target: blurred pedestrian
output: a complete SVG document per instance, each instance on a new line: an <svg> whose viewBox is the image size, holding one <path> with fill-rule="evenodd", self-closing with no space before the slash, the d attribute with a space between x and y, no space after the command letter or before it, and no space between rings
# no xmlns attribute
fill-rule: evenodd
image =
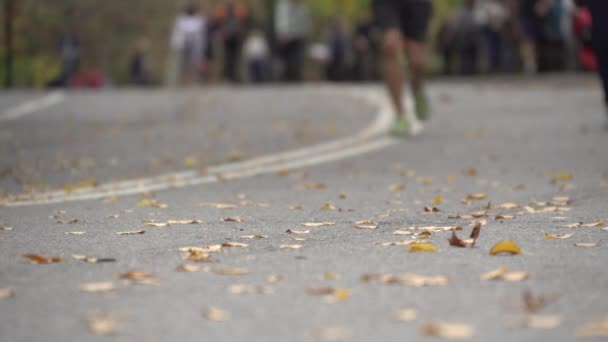
<svg viewBox="0 0 608 342"><path fill-rule="evenodd" d="M476 10L476 0L465 0L463 7L457 12L455 20L456 34L456 44L459 58L461 75L472 75L478 72L481 43L481 28L480 19Z"/></svg>
<svg viewBox="0 0 608 342"><path fill-rule="evenodd" d="M482 33L487 59L488 70L491 72L497 72L502 71L502 63L505 25L509 19L509 14L503 0L481 0L478 5L478 11L481 27L482 25Z"/></svg>
<svg viewBox="0 0 608 342"><path fill-rule="evenodd" d="M586 0L586 4L591 12L592 18L592 38L598 61L599 70L599 74L601 78L604 92L604 100L606 112L608 116L608 1L604 0Z"/></svg>
<svg viewBox="0 0 608 342"><path fill-rule="evenodd" d="M553 0L519 0L519 12L523 36L522 47L522 51L524 63L524 71L528 74L536 74L539 68L539 46L544 38L545 20L552 10Z"/></svg>
<svg viewBox="0 0 608 342"><path fill-rule="evenodd" d="M188 84L199 80L200 70L203 57L203 48L205 45L205 19L199 14L198 9L195 5L190 5L185 8L184 12L177 17L171 38L171 55L169 60L168 75L168 79L169 85L174 86L182 82Z"/></svg>
<svg viewBox="0 0 608 342"><path fill-rule="evenodd" d="M61 36L58 45L58 50L61 61L61 72L52 80L48 84L49 87L69 87L79 70L81 51L80 42L78 37L74 32L69 32Z"/></svg>
<svg viewBox="0 0 608 342"><path fill-rule="evenodd" d="M288 82L297 82L302 80L302 74L304 53L306 40L309 33L311 19L308 7L303 0L279 0L275 9L274 20L277 43L278 48L283 70L281 80Z"/></svg>
<svg viewBox="0 0 608 342"><path fill-rule="evenodd" d="M436 48L442 60L442 75L451 75L455 72L456 52L457 52L455 19L453 15L449 15L442 19L436 39Z"/></svg>
<svg viewBox="0 0 608 342"><path fill-rule="evenodd" d="M424 91L424 75L426 63L426 39L428 28L432 13L432 4L430 0L373 0L372 4L376 21L383 31L383 64L385 81L387 85L397 119L396 123L393 129L394 134L402 136L417 133L421 127L417 119L428 120L430 113L428 100ZM406 78L401 61L401 55L404 49L407 57L411 78L411 86L413 91L415 104L415 114L407 112L404 104L403 89Z"/></svg>
<svg viewBox="0 0 608 342"><path fill-rule="evenodd" d="M356 81L371 81L377 79L378 51L377 40L378 32L371 17L365 17L356 27L353 46L355 54L355 66L354 74Z"/></svg>
<svg viewBox="0 0 608 342"><path fill-rule="evenodd" d="M250 18L249 9L245 4L232 0L228 0L217 8L221 22L219 28L223 46L223 54L224 58L223 65L223 71L224 79L234 83L240 82L239 72L239 68L243 42L246 35Z"/></svg>
<svg viewBox="0 0 608 342"><path fill-rule="evenodd" d="M249 81L256 83L261 83L266 81L269 56L269 49L267 40L262 30L255 28L248 35L245 41L243 51L243 55L247 68Z"/></svg>
<svg viewBox="0 0 608 342"><path fill-rule="evenodd" d="M326 72L328 80L336 82L352 80L352 75L355 59L353 48L353 40L348 28L348 25L345 18L340 16L335 19L330 30L329 43L330 54Z"/></svg>
<svg viewBox="0 0 608 342"><path fill-rule="evenodd" d="M135 47L132 55L130 59L129 68L129 79L131 84L140 86L147 85L151 82L145 56L148 48L148 44L147 40L143 39L137 43Z"/></svg>

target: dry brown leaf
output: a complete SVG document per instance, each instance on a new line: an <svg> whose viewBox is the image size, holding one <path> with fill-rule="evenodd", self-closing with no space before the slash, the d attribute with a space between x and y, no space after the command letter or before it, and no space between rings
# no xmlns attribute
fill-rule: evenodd
<svg viewBox="0 0 608 342"><path fill-rule="evenodd" d="M156 227L168 227L172 225L180 225L199 224L203 222L199 220L169 220L165 222L157 222L146 220L143 222L145 226Z"/></svg>
<svg viewBox="0 0 608 342"><path fill-rule="evenodd" d="M106 313L102 314L97 314L87 317L87 322L88 330L92 333L99 336L107 336L116 334L118 327L119 319L116 315Z"/></svg>
<svg viewBox="0 0 608 342"><path fill-rule="evenodd" d="M437 252L439 249L435 246L431 244L427 243L414 243L416 244L412 244L405 250L410 253L419 252Z"/></svg>
<svg viewBox="0 0 608 342"><path fill-rule="evenodd" d="M305 222L307 223L302 223L303 226L310 227L314 227L329 226L333 226L337 224L334 222Z"/></svg>
<svg viewBox="0 0 608 342"><path fill-rule="evenodd" d="M244 243L234 242L224 242L223 244L222 242L222 247L242 247L240 248L248 247L249 245Z"/></svg>
<svg viewBox="0 0 608 342"><path fill-rule="evenodd" d="M397 230L393 232L393 235L411 235L413 234L411 230L405 229L402 228L402 229Z"/></svg>
<svg viewBox="0 0 608 342"><path fill-rule="evenodd" d="M210 307L204 311L203 315L207 320L212 321L228 321L230 318L230 314L226 311L216 307Z"/></svg>
<svg viewBox="0 0 608 342"><path fill-rule="evenodd" d="M279 248L283 250L288 249L292 249L294 250L299 249L303 247L302 245L294 244L290 245L281 245Z"/></svg>
<svg viewBox="0 0 608 342"><path fill-rule="evenodd" d="M241 236L241 238L252 239L261 239L268 238L268 236L266 235L257 234L255 235L251 235Z"/></svg>
<svg viewBox="0 0 608 342"><path fill-rule="evenodd" d="M286 279L287 278L283 275L277 274L271 274L266 277L266 281L270 282L271 283L277 283L282 281Z"/></svg>
<svg viewBox="0 0 608 342"><path fill-rule="evenodd" d="M237 216L235 217L231 217L223 218L222 221L225 222L241 222L245 221L245 219L241 217Z"/></svg>
<svg viewBox="0 0 608 342"><path fill-rule="evenodd" d="M363 220L355 222L353 227L357 229L377 229L379 225L375 222L370 220Z"/></svg>
<svg viewBox="0 0 608 342"><path fill-rule="evenodd" d="M80 286L80 290L84 292L103 293L112 291L116 289L116 285L111 281L104 281L106 282L101 282L85 283Z"/></svg>
<svg viewBox="0 0 608 342"><path fill-rule="evenodd" d="M183 260L187 260L195 262L206 262L211 261L210 259L210 255L208 251L201 249L189 249L182 254L182 258Z"/></svg>
<svg viewBox="0 0 608 342"><path fill-rule="evenodd" d="M200 203L200 206L205 207L211 207L219 209L225 209L223 210L230 209L236 209L237 207L237 205L224 203Z"/></svg>
<svg viewBox="0 0 608 342"><path fill-rule="evenodd" d="M473 177L477 175L478 173L477 169L475 167L471 167L463 171L464 174L468 176Z"/></svg>
<svg viewBox="0 0 608 342"><path fill-rule="evenodd" d="M389 242L378 243L376 244L384 247L389 246L401 246L415 244L420 242L417 240L405 240L401 241Z"/></svg>
<svg viewBox="0 0 608 342"><path fill-rule="evenodd" d="M545 233L544 236L545 239L568 239L574 236L576 234L551 234Z"/></svg>
<svg viewBox="0 0 608 342"><path fill-rule="evenodd" d="M537 329L553 329L559 326L561 322L561 317L557 315L528 315L520 319L515 322L515 325L520 326L524 328Z"/></svg>
<svg viewBox="0 0 608 342"><path fill-rule="evenodd" d="M319 209L321 210L330 211L334 211L338 210L338 208L334 206L334 205L330 203L326 203Z"/></svg>
<svg viewBox="0 0 608 342"><path fill-rule="evenodd" d="M112 262L116 262L116 258L101 258L93 257L82 255L72 255L72 258L83 261L89 263L101 263Z"/></svg>
<svg viewBox="0 0 608 342"><path fill-rule="evenodd" d="M529 278L529 274L526 272L517 271L515 272L508 272L507 267L503 266L495 270L483 274L479 277L482 281L486 281L501 280L511 282L517 282L525 280Z"/></svg>
<svg viewBox="0 0 608 342"><path fill-rule="evenodd" d="M412 308L403 308L405 309L400 309L396 311L394 315L395 319L401 321L408 322L416 320L417 316L417 310Z"/></svg>
<svg viewBox="0 0 608 342"><path fill-rule="evenodd" d="M216 268L211 271L214 273L220 275L231 276L235 276L244 275L249 273L249 270L245 268Z"/></svg>
<svg viewBox="0 0 608 342"><path fill-rule="evenodd" d="M475 200L485 200L487 197L488 196L484 193L475 193L467 195L466 199L470 201Z"/></svg>
<svg viewBox="0 0 608 342"><path fill-rule="evenodd" d="M22 256L30 261L30 263L35 264L47 264L58 263L62 261L62 258L58 257L46 257L36 254L24 254Z"/></svg>
<svg viewBox="0 0 608 342"><path fill-rule="evenodd" d="M571 223L573 224L570 224L559 226L563 228L573 229L578 228L582 226L582 223Z"/></svg>
<svg viewBox="0 0 608 342"><path fill-rule="evenodd" d="M289 209L292 210L302 210L304 208L303 205L297 204L299 205L293 205L289 206Z"/></svg>
<svg viewBox="0 0 608 342"><path fill-rule="evenodd" d="M506 220L515 219L515 216L511 215L496 215L495 218L495 220Z"/></svg>
<svg viewBox="0 0 608 342"><path fill-rule="evenodd" d="M583 227L604 227L605 225L605 221L603 220L599 220L599 221L593 223L585 224L580 225Z"/></svg>
<svg viewBox="0 0 608 342"><path fill-rule="evenodd" d="M559 298L559 295L555 293L554 294L534 296L531 291L527 290L523 294L523 307L525 311L532 313L536 313L540 311L553 302Z"/></svg>
<svg viewBox="0 0 608 342"><path fill-rule="evenodd" d="M351 331L344 327L329 327L327 328L323 328L319 330L316 334L317 338L323 341L346 341L352 339L353 335Z"/></svg>
<svg viewBox="0 0 608 342"><path fill-rule="evenodd" d="M178 266L177 266L176 270L178 271L191 273L194 272L209 271L208 269L199 265L189 264L182 264Z"/></svg>
<svg viewBox="0 0 608 342"><path fill-rule="evenodd" d="M448 277L441 275L431 276L427 276L409 273L403 274L365 274L361 276L361 282L378 282L386 284L393 284L413 287L436 286L446 286L448 283Z"/></svg>
<svg viewBox="0 0 608 342"><path fill-rule="evenodd" d="M504 253L506 253L514 255L521 254L522 252L520 248L514 241L506 240L507 241L502 241L498 243L491 248L490 253L492 255L496 255Z"/></svg>
<svg viewBox="0 0 608 342"><path fill-rule="evenodd" d="M55 223L62 224L75 224L79 222L79 220L77 219L74 219L70 220L60 220Z"/></svg>
<svg viewBox="0 0 608 342"><path fill-rule="evenodd" d="M599 245L599 241L595 241L597 242L579 243L581 242L573 244L577 247L590 248L597 247Z"/></svg>
<svg viewBox="0 0 608 342"><path fill-rule="evenodd" d="M339 197L339 199L343 200L347 198L347 197L346 193L340 193L338 197Z"/></svg>
<svg viewBox="0 0 608 342"><path fill-rule="evenodd" d="M288 229L286 232L286 233L291 234L301 235L304 234L309 234L310 232L310 230L302 230Z"/></svg>
<svg viewBox="0 0 608 342"><path fill-rule="evenodd" d="M16 293L14 289L10 288L0 288L0 299L5 298L10 298L15 297Z"/></svg>
<svg viewBox="0 0 608 342"><path fill-rule="evenodd" d="M273 293L273 289L271 287L263 285L240 284L233 284L228 287L228 292L234 294L269 294Z"/></svg>
<svg viewBox="0 0 608 342"><path fill-rule="evenodd" d="M145 233L145 231L143 230L138 230L136 231L125 231L117 232L114 234L121 235L140 235Z"/></svg>
<svg viewBox="0 0 608 342"><path fill-rule="evenodd" d="M81 231L68 231L64 232L64 234L69 235L82 235L86 233L87 232Z"/></svg>
<svg viewBox="0 0 608 342"><path fill-rule="evenodd" d="M423 324L420 328L420 333L424 336L441 338L451 340L458 340L469 339L473 337L475 331L472 325L457 323L433 322Z"/></svg>
<svg viewBox="0 0 608 342"><path fill-rule="evenodd" d="M439 209L435 207L424 207L423 211L427 214L432 214L440 212L440 209Z"/></svg>
<svg viewBox="0 0 608 342"><path fill-rule="evenodd" d="M499 207L497 208L504 209L508 210L518 208L519 206L518 204L509 202L505 202L507 203L503 203L497 206Z"/></svg>
<svg viewBox="0 0 608 342"><path fill-rule="evenodd" d="M15 228L11 227L5 226L0 226L0 231L11 231Z"/></svg>
<svg viewBox="0 0 608 342"><path fill-rule="evenodd" d="M592 322L577 327L576 332L576 337L608 337L608 316Z"/></svg>
<svg viewBox="0 0 608 342"><path fill-rule="evenodd" d="M153 274L148 272L133 270L118 275L118 278L130 281L130 282L145 285L160 285L160 279Z"/></svg>
<svg viewBox="0 0 608 342"><path fill-rule="evenodd" d="M405 190L406 188L406 184L402 183L395 183L393 184L392 184L388 187L389 191L395 192Z"/></svg>

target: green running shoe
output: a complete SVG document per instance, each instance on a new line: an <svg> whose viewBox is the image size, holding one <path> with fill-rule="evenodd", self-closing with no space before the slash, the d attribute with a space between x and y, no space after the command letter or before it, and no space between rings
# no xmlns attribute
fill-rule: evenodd
<svg viewBox="0 0 608 342"><path fill-rule="evenodd" d="M397 137L401 137L402 138L406 137L410 135L410 124L408 120L403 116L399 116L392 129L391 130L391 134Z"/></svg>
<svg viewBox="0 0 608 342"><path fill-rule="evenodd" d="M423 91L418 91L414 96L415 108L415 112L418 119L422 121L429 121L431 113L430 112L430 105L427 97Z"/></svg>

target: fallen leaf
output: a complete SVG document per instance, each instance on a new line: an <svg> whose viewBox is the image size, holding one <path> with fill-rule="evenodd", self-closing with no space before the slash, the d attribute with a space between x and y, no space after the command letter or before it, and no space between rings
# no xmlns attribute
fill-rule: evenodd
<svg viewBox="0 0 608 342"><path fill-rule="evenodd" d="M93 257L82 255L71 255L74 259L83 261L89 263L101 263L112 262L116 262L116 258L101 258Z"/></svg>
<svg viewBox="0 0 608 342"><path fill-rule="evenodd" d="M503 209L509 210L511 209L518 208L519 206L519 205L515 203L507 202L508 203L503 203L498 206L498 208Z"/></svg>
<svg viewBox="0 0 608 342"><path fill-rule="evenodd" d="M143 198L145 199L141 199L137 204L137 206L144 207L163 208L167 208L168 206L167 204L161 203L154 199L149 199Z"/></svg>
<svg viewBox="0 0 608 342"><path fill-rule="evenodd" d="M15 228L11 227L5 226L0 226L0 231L11 231Z"/></svg>
<svg viewBox="0 0 608 342"><path fill-rule="evenodd" d="M515 324L520 327L534 329L553 329L559 326L561 322L561 317L557 315L528 315L518 320Z"/></svg>
<svg viewBox="0 0 608 342"><path fill-rule="evenodd" d="M15 297L16 293L13 288L0 288L0 299L5 298L10 298Z"/></svg>
<svg viewBox="0 0 608 342"><path fill-rule="evenodd" d="M69 194L70 193L74 192L74 191L93 187L97 185L97 180L91 177L81 182L74 184L69 184L64 186L64 191Z"/></svg>
<svg viewBox="0 0 608 342"><path fill-rule="evenodd" d="M437 252L439 249L435 246L431 244L425 243L414 243L416 244L412 244L405 250L410 253L417 252Z"/></svg>
<svg viewBox="0 0 608 342"><path fill-rule="evenodd" d="M148 272L133 270L131 270L125 273L118 274L118 278L121 279L128 280L134 283L145 285L160 285L160 279L153 274Z"/></svg>
<svg viewBox="0 0 608 342"><path fill-rule="evenodd" d="M203 267L199 265L189 264L182 264L178 266L177 266L176 270L179 271L184 272L188 272L190 273L195 272L199 272L204 270L204 268Z"/></svg>
<svg viewBox="0 0 608 342"><path fill-rule="evenodd" d="M55 223L62 224L75 224L79 222L79 220L77 219L74 219L70 220L60 220Z"/></svg>
<svg viewBox="0 0 608 342"><path fill-rule="evenodd" d="M417 316L417 310L415 309L410 308L406 308L404 309L400 309L395 312L394 316L396 320L407 322L416 320Z"/></svg>
<svg viewBox="0 0 608 342"><path fill-rule="evenodd" d="M334 211L339 209L332 204L328 203L326 203L319 209L321 210L330 211Z"/></svg>
<svg viewBox="0 0 608 342"><path fill-rule="evenodd" d="M424 213L437 213L441 211L438 208L434 207L424 207Z"/></svg>
<svg viewBox="0 0 608 342"><path fill-rule="evenodd" d="M282 245L278 248L283 249L299 249L303 247L302 245L292 244L294 245Z"/></svg>
<svg viewBox="0 0 608 342"><path fill-rule="evenodd" d="M344 341L352 339L353 334L350 330L344 327L329 327L327 328L323 328L318 331L316 335L320 340L327 341Z"/></svg>
<svg viewBox="0 0 608 342"><path fill-rule="evenodd" d="M370 220L361 220L363 221L359 221L355 222L354 227L354 228L359 229L377 229L379 225L377 223Z"/></svg>
<svg viewBox="0 0 608 342"><path fill-rule="evenodd" d="M389 242L377 243L377 245L384 246L384 247L389 246L397 246L410 245L419 243L419 241L417 240L402 240L404 241Z"/></svg>
<svg viewBox="0 0 608 342"><path fill-rule="evenodd" d="M491 248L490 253L491 255L495 255L503 253L508 253L514 255L521 254L522 252L520 248L514 241L507 240L498 243Z"/></svg>
<svg viewBox="0 0 608 342"><path fill-rule="evenodd" d="M282 281L286 279L287 278L283 275L277 274L271 274L266 277L266 281L270 282L271 283L277 283Z"/></svg>
<svg viewBox="0 0 608 342"><path fill-rule="evenodd" d="M249 270L245 268L217 268L212 270L213 273L220 275L231 276L235 276L244 275L249 273Z"/></svg>
<svg viewBox="0 0 608 342"><path fill-rule="evenodd" d="M116 289L116 285L112 282L111 281L107 281L105 282L84 283L80 286L80 290L84 292L88 292L99 293L108 292L112 291Z"/></svg>
<svg viewBox="0 0 608 342"><path fill-rule="evenodd" d="M106 314L98 314L87 317L87 322L88 330L92 333L99 336L105 336L114 335L117 331L119 321L118 317L112 314Z"/></svg>
<svg viewBox="0 0 608 342"><path fill-rule="evenodd" d="M337 288L334 292L332 297L338 301L346 301L350 296L350 290L345 288Z"/></svg>
<svg viewBox="0 0 608 342"><path fill-rule="evenodd" d="M483 193L475 193L467 195L466 199L469 200L483 200L487 198L487 195Z"/></svg>
<svg viewBox="0 0 608 342"><path fill-rule="evenodd" d="M269 294L273 293L273 289L271 287L263 285L240 284L233 284L228 287L228 292L232 294Z"/></svg>
<svg viewBox="0 0 608 342"><path fill-rule="evenodd" d="M196 157L192 156L185 156L183 162L185 167L193 167L197 165L198 164L198 160Z"/></svg>
<svg viewBox="0 0 608 342"><path fill-rule="evenodd" d="M508 220L513 219L516 217L512 215L496 215L495 218L495 220Z"/></svg>
<svg viewBox="0 0 608 342"><path fill-rule="evenodd" d="M62 261L62 258L58 257L46 257L36 254L26 254L22 256L27 259L33 264L45 264L58 263Z"/></svg>
<svg viewBox="0 0 608 342"><path fill-rule="evenodd" d="M222 247L239 247L243 248L244 247L248 247L249 245L244 243L234 242L224 242L223 244L222 242Z"/></svg>
<svg viewBox="0 0 608 342"><path fill-rule="evenodd" d="M594 223L584 224L580 225L583 227L603 227L605 226L605 222L604 220L600 220Z"/></svg>
<svg viewBox="0 0 608 342"><path fill-rule="evenodd" d="M471 168L465 169L463 173L468 176L473 177L477 175L478 173L477 169L473 167L469 167Z"/></svg>
<svg viewBox="0 0 608 342"><path fill-rule="evenodd" d="M577 327L576 332L576 337L608 337L608 316L597 320Z"/></svg>
<svg viewBox="0 0 608 342"><path fill-rule="evenodd" d="M306 223L302 223L303 226L310 227L315 227L328 226L332 226L337 224L334 222L308 222Z"/></svg>
<svg viewBox="0 0 608 342"><path fill-rule="evenodd" d="M577 247L590 248L597 247L599 244L599 242L591 242L587 243L575 243L574 245Z"/></svg>
<svg viewBox="0 0 608 342"><path fill-rule="evenodd" d="M394 230L393 235L410 235L414 234L411 232L413 231L400 229L395 231Z"/></svg>
<svg viewBox="0 0 608 342"><path fill-rule="evenodd" d="M288 207L290 208L288 209L293 210L302 210L304 208L303 205L292 205Z"/></svg>
<svg viewBox="0 0 608 342"><path fill-rule="evenodd" d="M143 221L143 222L145 226L156 227L168 227L172 225L185 225L196 224L200 224L203 222L199 220L169 220L165 222L158 222L147 220Z"/></svg>
<svg viewBox="0 0 608 342"><path fill-rule="evenodd" d="M531 291L527 290L523 294L523 307L525 311L532 313L538 312L543 309L551 303L555 301L559 296L558 294L542 295L534 296Z"/></svg>
<svg viewBox="0 0 608 342"><path fill-rule="evenodd" d="M225 222L241 222L245 221L245 219L241 217L235 216L237 217L231 217L223 218L222 221Z"/></svg>
<svg viewBox="0 0 608 342"><path fill-rule="evenodd" d="M501 280L511 282L517 282L525 280L529 278L529 274L526 272L516 271L518 272L508 272L507 267L503 266L495 270L483 274L479 277L482 281L486 281Z"/></svg>
<svg viewBox="0 0 608 342"><path fill-rule="evenodd" d="M438 195L431 201L431 205L436 206L444 202L444 200L443 196L439 195Z"/></svg>
<svg viewBox="0 0 608 342"><path fill-rule="evenodd" d="M576 234L551 234L545 233L544 236L545 239L568 239L574 236Z"/></svg>
<svg viewBox="0 0 608 342"><path fill-rule="evenodd" d="M406 188L406 184L402 183L394 183L388 187L389 191L395 192L405 190Z"/></svg>
<svg viewBox="0 0 608 342"><path fill-rule="evenodd" d="M578 222L580 223L575 223L559 226L563 228L573 229L578 228L582 226L582 223Z"/></svg>
<svg viewBox="0 0 608 342"><path fill-rule="evenodd" d="M205 310L203 315L207 320L212 321L228 321L230 318L230 314L226 311L216 307L209 307L209 308Z"/></svg>
<svg viewBox="0 0 608 342"><path fill-rule="evenodd" d="M304 234L309 234L310 232L310 230L301 230L290 229L286 230L286 233L291 234L301 235Z"/></svg>
<svg viewBox="0 0 608 342"><path fill-rule="evenodd" d="M573 180L574 177L572 173L568 172L560 172L562 173L557 173L552 176L552 181L553 183L570 181Z"/></svg>
<svg viewBox="0 0 608 342"><path fill-rule="evenodd" d="M431 276L427 276L409 273L403 274L365 274L361 276L361 282L370 282L374 281L386 284L393 284L412 287L437 286L446 286L448 283L448 277L441 275Z"/></svg>
<svg viewBox="0 0 608 342"><path fill-rule="evenodd" d="M241 238L254 239L261 239L268 238L268 236L266 235L257 234L255 235L251 235L241 236Z"/></svg>
<svg viewBox="0 0 608 342"><path fill-rule="evenodd" d="M145 231L143 230L138 230L136 231L127 231L117 232L114 234L121 235L140 235L145 233Z"/></svg>
<svg viewBox="0 0 608 342"><path fill-rule="evenodd" d="M67 231L69 232L64 232L64 234L69 235L82 235L86 233L87 232L81 231Z"/></svg>
<svg viewBox="0 0 608 342"><path fill-rule="evenodd" d="M343 200L347 198L347 195L344 193L340 193L338 197L339 197L339 199Z"/></svg>
<svg viewBox="0 0 608 342"><path fill-rule="evenodd" d="M423 324L420 328L420 332L423 336L434 337L452 340L456 340L469 339L473 337L474 333L474 329L471 325L465 324L455 323L433 322Z"/></svg>
<svg viewBox="0 0 608 342"><path fill-rule="evenodd" d="M211 207L219 209L233 209L237 208L237 205L224 203L201 203L200 206L205 207Z"/></svg>

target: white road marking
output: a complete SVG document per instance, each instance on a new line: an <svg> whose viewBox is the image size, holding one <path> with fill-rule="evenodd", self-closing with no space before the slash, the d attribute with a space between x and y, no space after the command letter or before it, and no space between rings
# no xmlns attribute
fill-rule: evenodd
<svg viewBox="0 0 608 342"><path fill-rule="evenodd" d="M68 193L62 190L35 194L7 201L0 205L11 206L23 206L100 199L113 196L125 196L210 183L227 180L238 179L271 173L286 169L296 169L334 161L362 154L381 149L396 143L398 141L384 136L394 120L390 104L383 93L358 89L350 92L351 96L364 100L377 107L376 119L362 131L352 136L312 146L251 159L249 160L210 167L204 174L197 170L189 170L134 180L104 183L97 186L80 189Z"/></svg>
<svg viewBox="0 0 608 342"><path fill-rule="evenodd" d="M25 102L14 107L9 109L3 113L0 113L0 122L14 120L29 114L37 112L47 108L58 104L64 101L65 97L64 92L60 91L56 91L50 93L47 95L37 99Z"/></svg>

